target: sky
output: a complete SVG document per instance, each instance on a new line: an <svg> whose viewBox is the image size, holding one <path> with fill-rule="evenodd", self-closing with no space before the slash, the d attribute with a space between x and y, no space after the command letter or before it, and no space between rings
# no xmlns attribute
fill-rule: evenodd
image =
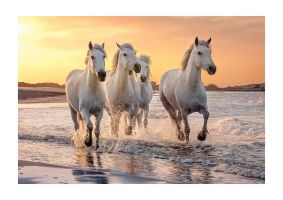
<svg viewBox="0 0 283 200"><path fill-rule="evenodd" d="M137 55L142 54L146 54L150 56L152 61L151 69L152 73L152 80L158 83L163 73L170 69L179 68L182 59L185 52L194 41L196 35L200 39L207 40L210 36L212 39L212 58L217 67L217 71L215 75L209 75L204 70L202 73L202 80L205 85L210 84L215 84L220 87L249 84L265 82L265 17L113 17L54 17L18 17L18 23L19 27L18 32L18 80L31 83L48 82L52 82L63 84L68 73L74 69L85 69L84 61L88 48L89 41L100 44L104 42L108 58L106 60L106 69L111 69L112 58L117 49L116 42L121 43L130 42L137 51Z"/></svg>

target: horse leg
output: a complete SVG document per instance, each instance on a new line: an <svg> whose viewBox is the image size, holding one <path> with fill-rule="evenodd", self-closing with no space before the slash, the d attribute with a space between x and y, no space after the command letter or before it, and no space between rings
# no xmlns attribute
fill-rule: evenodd
<svg viewBox="0 0 283 200"><path fill-rule="evenodd" d="M111 112L109 108L105 105L104 104L104 108L110 117L111 117Z"/></svg>
<svg viewBox="0 0 283 200"><path fill-rule="evenodd" d="M124 113L122 117L124 118L124 124L126 128L128 124L128 118L127 120L128 117L126 113Z"/></svg>
<svg viewBox="0 0 283 200"><path fill-rule="evenodd" d="M183 120L181 113L181 111L179 109L177 112L177 117L179 125L181 126L182 118Z"/></svg>
<svg viewBox="0 0 283 200"><path fill-rule="evenodd" d="M135 104L134 105L134 109L133 113L134 113L132 124L133 129L135 129L137 121L138 121L139 109L139 104L137 103Z"/></svg>
<svg viewBox="0 0 283 200"><path fill-rule="evenodd" d="M99 147L99 143L100 129L100 123L103 115L103 111L101 111L95 115L96 119L96 126L94 131L96 138L96 151Z"/></svg>
<svg viewBox="0 0 283 200"><path fill-rule="evenodd" d="M128 126L125 130L125 134L127 135L131 135L132 134L133 124L135 122L134 118L135 116L133 112L131 110L128 114L129 118L128 116L129 121L129 125Z"/></svg>
<svg viewBox="0 0 283 200"><path fill-rule="evenodd" d="M149 105L147 105L144 110L144 118L143 125L145 129L147 128L148 120L148 119Z"/></svg>
<svg viewBox="0 0 283 200"><path fill-rule="evenodd" d="M76 131L80 128L79 127L77 116L77 111L73 109L73 107L69 104L68 103L71 113L71 117L73 121L74 125L75 132Z"/></svg>
<svg viewBox="0 0 283 200"><path fill-rule="evenodd" d="M176 129L177 137L179 140L184 141L185 139L185 135L181 130L181 128L178 122L177 116L174 108L172 107L163 94L162 92L160 95L160 97L161 101L165 109L166 109L169 114L171 120Z"/></svg>
<svg viewBox="0 0 283 200"><path fill-rule="evenodd" d="M83 121L83 118L80 112L77 112L77 122L79 125L79 127L80 125L82 129L85 130L85 125Z"/></svg>
<svg viewBox="0 0 283 200"><path fill-rule="evenodd" d="M90 115L91 116L88 111L83 110L81 113L84 121L86 124L87 130L87 134L85 138L85 145L89 147L92 145L92 135L93 125L90 119Z"/></svg>
<svg viewBox="0 0 283 200"><path fill-rule="evenodd" d="M204 122L203 126L202 131L201 130L198 134L198 140L203 141L205 140L208 132L207 127L207 122L209 117L209 113L206 109L202 109L199 111L202 115L203 113Z"/></svg>
<svg viewBox="0 0 283 200"><path fill-rule="evenodd" d="M144 110L141 108L139 114L137 115L137 119L138 127L141 128L141 124L143 113Z"/></svg>
<svg viewBox="0 0 283 200"><path fill-rule="evenodd" d="M122 113L118 111L114 111L113 114L111 122L112 130L112 134L116 136L114 137L118 137L119 126L120 118Z"/></svg>
<svg viewBox="0 0 283 200"><path fill-rule="evenodd" d="M184 125L184 131L186 135L186 141L189 142L189 138L190 128L188 122L188 113L182 109L181 110L180 112L179 112L183 121Z"/></svg>

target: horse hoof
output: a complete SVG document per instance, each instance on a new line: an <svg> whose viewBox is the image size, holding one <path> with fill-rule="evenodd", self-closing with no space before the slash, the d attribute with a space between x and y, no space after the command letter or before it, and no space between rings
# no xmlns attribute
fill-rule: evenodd
<svg viewBox="0 0 283 200"><path fill-rule="evenodd" d="M197 135L199 136L197 137L199 141L204 141L206 138L206 134L201 132Z"/></svg>
<svg viewBox="0 0 283 200"><path fill-rule="evenodd" d="M85 144L87 147L91 147L92 145L92 139L85 139Z"/></svg>

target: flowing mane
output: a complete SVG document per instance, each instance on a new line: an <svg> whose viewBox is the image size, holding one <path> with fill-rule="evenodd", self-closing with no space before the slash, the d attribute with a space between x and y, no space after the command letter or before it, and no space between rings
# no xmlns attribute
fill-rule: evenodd
<svg viewBox="0 0 283 200"><path fill-rule="evenodd" d="M94 44L93 49L95 49L101 51L103 54L104 52L104 54L107 58L107 55L104 49L101 45L97 44ZM85 63L87 66L89 58L90 54L90 50L88 50L87 53L87 55L85 59Z"/></svg>
<svg viewBox="0 0 283 200"><path fill-rule="evenodd" d="M149 65L151 64L151 61L150 56L148 56L143 54L141 55L140 55L139 59L143 61ZM151 75L151 71L149 66L147 72L147 77L149 78Z"/></svg>
<svg viewBox="0 0 283 200"><path fill-rule="evenodd" d="M120 50L118 49L114 55L112 63L112 68L111 75L113 75L115 73L118 63L119 56ZM133 46L129 43L125 43L120 46L123 48L128 48L134 51L134 50Z"/></svg>
<svg viewBox="0 0 283 200"><path fill-rule="evenodd" d="M191 44L190 48L186 50L186 51L184 55L182 60L181 65L182 70L185 70L187 66L188 62L190 58L190 56L195 44L193 44L195 43ZM210 45L205 41L204 40L200 40L199 43L199 45L203 45L207 47L208 48L210 48Z"/></svg>

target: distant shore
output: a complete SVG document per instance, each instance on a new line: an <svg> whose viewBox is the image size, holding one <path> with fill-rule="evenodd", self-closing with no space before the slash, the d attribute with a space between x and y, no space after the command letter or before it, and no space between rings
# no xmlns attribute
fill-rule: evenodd
<svg viewBox="0 0 283 200"><path fill-rule="evenodd" d="M57 103L66 102L65 90L63 88L45 87L18 87L18 102L21 103L51 103L55 102Z"/></svg>
<svg viewBox="0 0 283 200"><path fill-rule="evenodd" d="M242 91L247 92L251 91L258 92L264 92L265 90L265 83L260 83L262 84L252 84L237 86L230 86L222 88L220 88L213 84L210 84L206 86L205 87L207 91Z"/></svg>

